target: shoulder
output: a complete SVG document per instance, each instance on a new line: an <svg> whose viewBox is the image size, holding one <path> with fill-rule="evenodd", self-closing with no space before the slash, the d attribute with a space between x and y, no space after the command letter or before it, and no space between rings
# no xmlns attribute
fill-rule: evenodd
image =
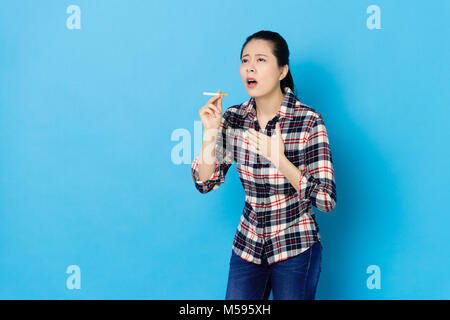
<svg viewBox="0 0 450 320"><path fill-rule="evenodd" d="M242 110L242 105L244 104L236 104L238 105L233 105L227 108L225 112L228 116L239 116Z"/></svg>
<svg viewBox="0 0 450 320"><path fill-rule="evenodd" d="M296 102L294 108L294 119L303 122L311 123L310 124L312 127L314 123L319 122L323 122L323 118L319 111L316 109L296 99Z"/></svg>
<svg viewBox="0 0 450 320"><path fill-rule="evenodd" d="M234 123L242 118L242 116L244 113L248 104L246 103L248 102L244 102L240 104L236 104L231 106L226 109L223 116L225 120L229 122L230 123Z"/></svg>

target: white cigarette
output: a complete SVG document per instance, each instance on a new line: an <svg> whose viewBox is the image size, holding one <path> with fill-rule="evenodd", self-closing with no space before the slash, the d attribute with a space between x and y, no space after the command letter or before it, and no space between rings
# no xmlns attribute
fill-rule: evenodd
<svg viewBox="0 0 450 320"><path fill-rule="evenodd" d="M218 94L220 93L203 92L203 95L208 95L215 96L220 95L227 96L227 94L223 93Z"/></svg>

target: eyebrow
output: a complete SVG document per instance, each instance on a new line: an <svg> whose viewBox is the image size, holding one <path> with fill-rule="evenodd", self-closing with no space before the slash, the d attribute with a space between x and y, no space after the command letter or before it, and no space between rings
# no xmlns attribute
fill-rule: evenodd
<svg viewBox="0 0 450 320"><path fill-rule="evenodd" d="M263 54L257 54L254 56L266 56L267 58L267 55ZM244 57L249 55L250 54L246 54L241 57L244 58Z"/></svg>

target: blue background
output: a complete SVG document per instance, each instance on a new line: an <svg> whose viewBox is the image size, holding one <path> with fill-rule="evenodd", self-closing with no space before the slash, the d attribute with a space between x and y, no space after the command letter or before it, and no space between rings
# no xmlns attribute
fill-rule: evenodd
<svg viewBox="0 0 450 320"><path fill-rule="evenodd" d="M226 176L226 183L212 193L200 194L193 185L190 163L199 150L193 130L201 107L210 99L201 92L222 90L230 95L224 98L224 109L249 99L239 74L239 54L246 37L260 30L278 31L287 41L291 52L290 65L299 99L323 114L332 150L337 186L337 205L331 213L315 211L324 245L322 268L316 299L450 299L449 214L445 203L449 198L449 84L450 80L449 1L317 1L250 2L236 1L10 1L2 1L0 24L0 299L224 299L233 238L246 198L234 164ZM180 128L189 132L192 150L186 163L176 164L171 154L178 143L170 138ZM81 30L66 28L67 6L74 4L81 8ZM381 29L368 30L366 8L373 3L381 8ZM78 265L81 270L81 290L66 288L68 265ZM381 289L369 289L366 284L369 265L379 265L381 272Z"/></svg>

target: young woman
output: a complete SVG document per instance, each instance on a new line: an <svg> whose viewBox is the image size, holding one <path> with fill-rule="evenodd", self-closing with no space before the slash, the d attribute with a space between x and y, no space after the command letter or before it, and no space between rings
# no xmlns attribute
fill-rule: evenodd
<svg viewBox="0 0 450 320"><path fill-rule="evenodd" d="M332 211L336 203L336 187L329 141L322 116L314 109L300 102L293 93L294 86L289 67L289 50L286 42L277 32L260 31L247 38L241 50L240 76L251 99L241 104L229 107L222 117L222 95L214 96L198 111L204 127L201 153L193 160L191 169L196 188L203 194L216 189L225 181L225 176L232 163L236 162L237 169L246 194L244 207L234 239L231 254L226 299L268 299L272 289L274 299L314 299L321 268L322 245L312 206L324 212Z"/></svg>

